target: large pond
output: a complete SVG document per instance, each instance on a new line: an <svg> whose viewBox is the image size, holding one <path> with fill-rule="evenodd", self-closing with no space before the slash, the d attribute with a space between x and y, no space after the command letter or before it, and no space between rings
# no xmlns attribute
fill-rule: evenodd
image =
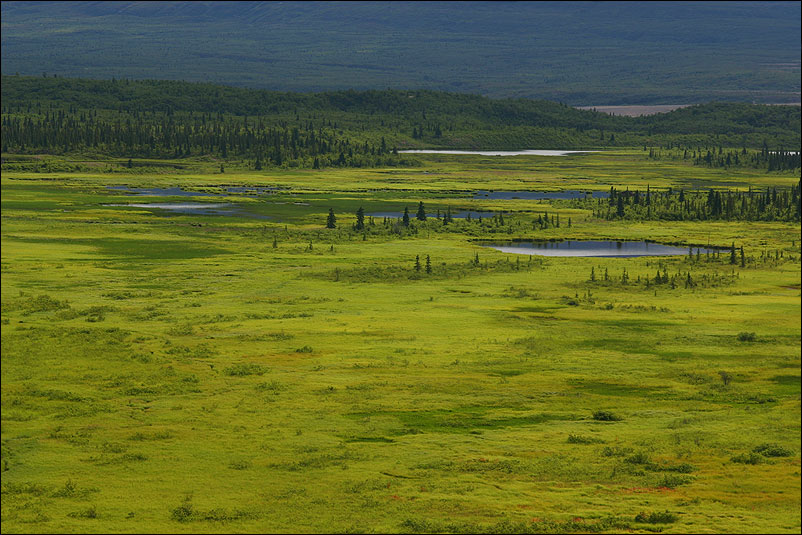
<svg viewBox="0 0 802 535"><path fill-rule="evenodd" d="M565 200L591 198L609 198L609 191L592 191L564 190L551 192L541 191L479 191L474 194L473 199L504 200L516 199L529 200L539 200L556 199Z"/></svg>
<svg viewBox="0 0 802 535"><path fill-rule="evenodd" d="M593 241L565 240L567 241L527 241L484 243L480 245L506 253L543 256L566 257L572 256L585 257L627 257L688 255L689 247L679 247L644 241L613 241L609 240ZM721 251L721 249L713 249L692 247L694 254Z"/></svg>
<svg viewBox="0 0 802 535"><path fill-rule="evenodd" d="M399 150L398 153L421 154L469 155L494 156L564 156L583 153L601 152L588 150L584 151L570 150L520 150L516 151L490 150L439 150L419 149Z"/></svg>

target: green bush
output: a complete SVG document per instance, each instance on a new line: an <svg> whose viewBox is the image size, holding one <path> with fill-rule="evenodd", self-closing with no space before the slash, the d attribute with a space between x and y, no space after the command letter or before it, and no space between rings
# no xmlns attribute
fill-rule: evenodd
<svg viewBox="0 0 802 535"><path fill-rule="evenodd" d="M83 510L69 513L68 513L67 517L75 518L79 518L94 519L98 518L98 514L96 509L94 505L93 505Z"/></svg>
<svg viewBox="0 0 802 535"><path fill-rule="evenodd" d="M764 443L754 448L752 452L760 454L766 457L789 457L794 455L794 451L774 443Z"/></svg>
<svg viewBox="0 0 802 535"><path fill-rule="evenodd" d="M693 480L689 477L678 475L669 474L664 476L658 483L657 486L660 487L670 488L672 489L678 486L690 483Z"/></svg>
<svg viewBox="0 0 802 535"><path fill-rule="evenodd" d="M603 444L605 441L601 439L593 437L587 437L579 435L569 434L567 441L567 443L572 444Z"/></svg>
<svg viewBox="0 0 802 535"><path fill-rule="evenodd" d="M259 364L237 364L224 369L224 374L230 376L237 376L264 375L269 369Z"/></svg>
<svg viewBox="0 0 802 535"><path fill-rule="evenodd" d="M635 522L655 524L660 523L673 523L677 521L678 517L668 511L656 512L648 513L642 512L635 516Z"/></svg>
<svg viewBox="0 0 802 535"><path fill-rule="evenodd" d="M606 446L602 451L602 456L607 457L621 457L629 454L633 452L632 448L614 446L612 447Z"/></svg>
<svg viewBox="0 0 802 535"><path fill-rule="evenodd" d="M593 419L597 421L621 421L623 418L612 413L613 412L599 410L593 413Z"/></svg>
<svg viewBox="0 0 802 535"><path fill-rule="evenodd" d="M191 500L188 498L183 501L183 503L172 510L171 515L171 519L180 522L185 522L190 520L194 514L193 507Z"/></svg>
<svg viewBox="0 0 802 535"><path fill-rule="evenodd" d="M754 465L762 463L766 459L758 453L752 452L737 455L731 458L731 461L737 463Z"/></svg>
<svg viewBox="0 0 802 535"><path fill-rule="evenodd" d="M639 452L625 459L625 462L632 464L650 464L650 460L647 454L642 452Z"/></svg>

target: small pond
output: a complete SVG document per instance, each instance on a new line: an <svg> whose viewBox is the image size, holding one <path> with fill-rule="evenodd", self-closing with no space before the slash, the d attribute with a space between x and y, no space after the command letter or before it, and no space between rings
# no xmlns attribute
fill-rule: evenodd
<svg viewBox="0 0 802 535"><path fill-rule="evenodd" d="M628 257L688 255L689 247L679 247L644 241L614 241L610 240L594 241L567 240L565 241L526 241L486 243L479 244L505 253L543 256L566 257L570 256L587 257ZM692 247L695 255L698 250L702 255L708 252L722 251L721 249Z"/></svg>
<svg viewBox="0 0 802 535"><path fill-rule="evenodd" d="M592 198L609 198L609 191L593 191L565 190L552 192L538 191L478 191L473 195L473 199L486 199L491 200L495 199L508 200L512 199L533 200L557 199L564 200Z"/></svg>
<svg viewBox="0 0 802 535"><path fill-rule="evenodd" d="M494 156L564 156L574 154L600 152L589 150L584 151L572 150L520 150L516 151L490 150L439 150L419 149L411 150L399 150L398 153L421 154L469 155Z"/></svg>

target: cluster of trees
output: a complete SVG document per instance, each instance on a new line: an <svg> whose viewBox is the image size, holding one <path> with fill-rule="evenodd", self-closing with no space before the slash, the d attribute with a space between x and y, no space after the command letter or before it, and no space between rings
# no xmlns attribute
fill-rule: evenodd
<svg viewBox="0 0 802 535"><path fill-rule="evenodd" d="M366 229L365 214L364 209L360 205L355 214L356 218L353 226L353 230L360 231ZM428 219L424 203L420 201L416 213L416 220L424 222ZM332 207L330 209L327 217L326 228L333 229L337 228L336 223L336 216ZM436 219L441 220L445 225L453 222L450 206L446 212L442 217L438 208ZM412 220L409 211L409 207L405 206L403 214L400 219L402 226L409 227ZM375 224L371 216L369 223L371 226Z"/></svg>
<svg viewBox="0 0 802 535"><path fill-rule="evenodd" d="M719 286L733 282L740 275L734 272L724 274L714 273L693 274L690 269L685 271L679 270L673 274L669 274L668 268L664 266L663 270L657 269L654 276L646 275L639 275L632 277L624 267L620 276L610 275L607 268L598 275L592 267L588 281L592 283L631 285L641 286L646 289L663 287L673 289L681 288L692 289L701 286L705 287L714 286Z"/></svg>
<svg viewBox="0 0 802 535"><path fill-rule="evenodd" d="M666 147L654 148L649 148L649 159L660 160L689 161L696 165L714 168L742 168L761 169L769 171L783 171L800 172L800 152L784 150L781 145L778 149L770 149L768 144L764 139L761 150L748 150L745 145L739 149L726 149L722 146L695 146L678 143L669 143ZM646 145L642 148L646 152Z"/></svg>
<svg viewBox="0 0 802 535"><path fill-rule="evenodd" d="M690 191L669 189L665 191L654 191L647 187L646 191L634 190L621 190L611 187L608 199L585 200L593 209L594 216L609 220L621 219L628 220L698 220L785 221L800 221L801 210L800 203L800 188L801 182L789 188L770 187L763 191L750 190L746 191L720 191L712 189L706 191Z"/></svg>
<svg viewBox="0 0 802 535"><path fill-rule="evenodd" d="M701 153L693 158L696 165L704 165L708 167L748 167L762 169L769 171L791 171L800 169L800 151L770 150L765 142L762 151L751 153L744 148L740 151L724 150L719 146L718 152L708 150L703 157Z"/></svg>
<svg viewBox="0 0 802 535"><path fill-rule="evenodd" d="M527 148L592 148L641 145L751 147L757 149L766 143L775 147L800 145L800 107L733 104L714 104L695 106L664 114L634 118L576 109L559 103L521 99L495 100L480 96L430 91L345 91L302 94L243 89L216 85L168 81L91 80L3 75L2 80L2 149L4 153L74 153L130 157L176 158L198 156L247 159L255 166L298 166L303 167L413 165L415 160L392 149L414 147L522 149ZM772 167L792 165L782 158L772 158ZM707 158L700 150L693 158Z"/></svg>
<svg viewBox="0 0 802 535"><path fill-rule="evenodd" d="M2 152L69 153L73 152L94 153L120 157L173 158L206 155L226 160L231 157L250 159L257 170L269 165L280 166L286 162L296 166L317 168L333 166L344 167L365 167L381 165L404 165L409 158L398 155L381 136L375 140L359 142L352 137L340 134L335 127L309 124L291 127L284 120L271 125L260 118L238 117L209 113L191 113L139 112L116 114L100 114L95 110L70 112L62 109L36 114L4 114L2 118Z"/></svg>

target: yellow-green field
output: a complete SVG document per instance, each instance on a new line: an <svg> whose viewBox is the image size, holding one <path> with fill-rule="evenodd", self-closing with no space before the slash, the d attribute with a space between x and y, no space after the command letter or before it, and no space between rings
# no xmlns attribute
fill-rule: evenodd
<svg viewBox="0 0 802 535"><path fill-rule="evenodd" d="M776 222L609 222L567 202L471 200L469 189L573 189L791 186L800 175L697 168L680 162L648 160L640 150L559 158L430 157L413 169L249 171L196 162L178 173L2 173L2 529L4 533L75 532L552 532L797 533L800 527L800 224ZM476 239L647 239L669 243L745 247L745 263L731 264L728 250L717 257L545 258L504 254L478 245ZM173 198L134 196L105 186L170 187L220 193L222 185L288 186L274 195ZM105 204L172 201L240 203L253 217L178 215ZM418 201L433 210L504 210L505 223L414 221ZM351 230L360 205L366 212L411 210L411 227L377 218L363 231ZM545 210L573 224L533 231L532 219ZM415 258L429 255L433 272L414 271ZM649 282L658 270L677 276L674 284ZM337 229L324 229L329 207L337 214Z"/></svg>

